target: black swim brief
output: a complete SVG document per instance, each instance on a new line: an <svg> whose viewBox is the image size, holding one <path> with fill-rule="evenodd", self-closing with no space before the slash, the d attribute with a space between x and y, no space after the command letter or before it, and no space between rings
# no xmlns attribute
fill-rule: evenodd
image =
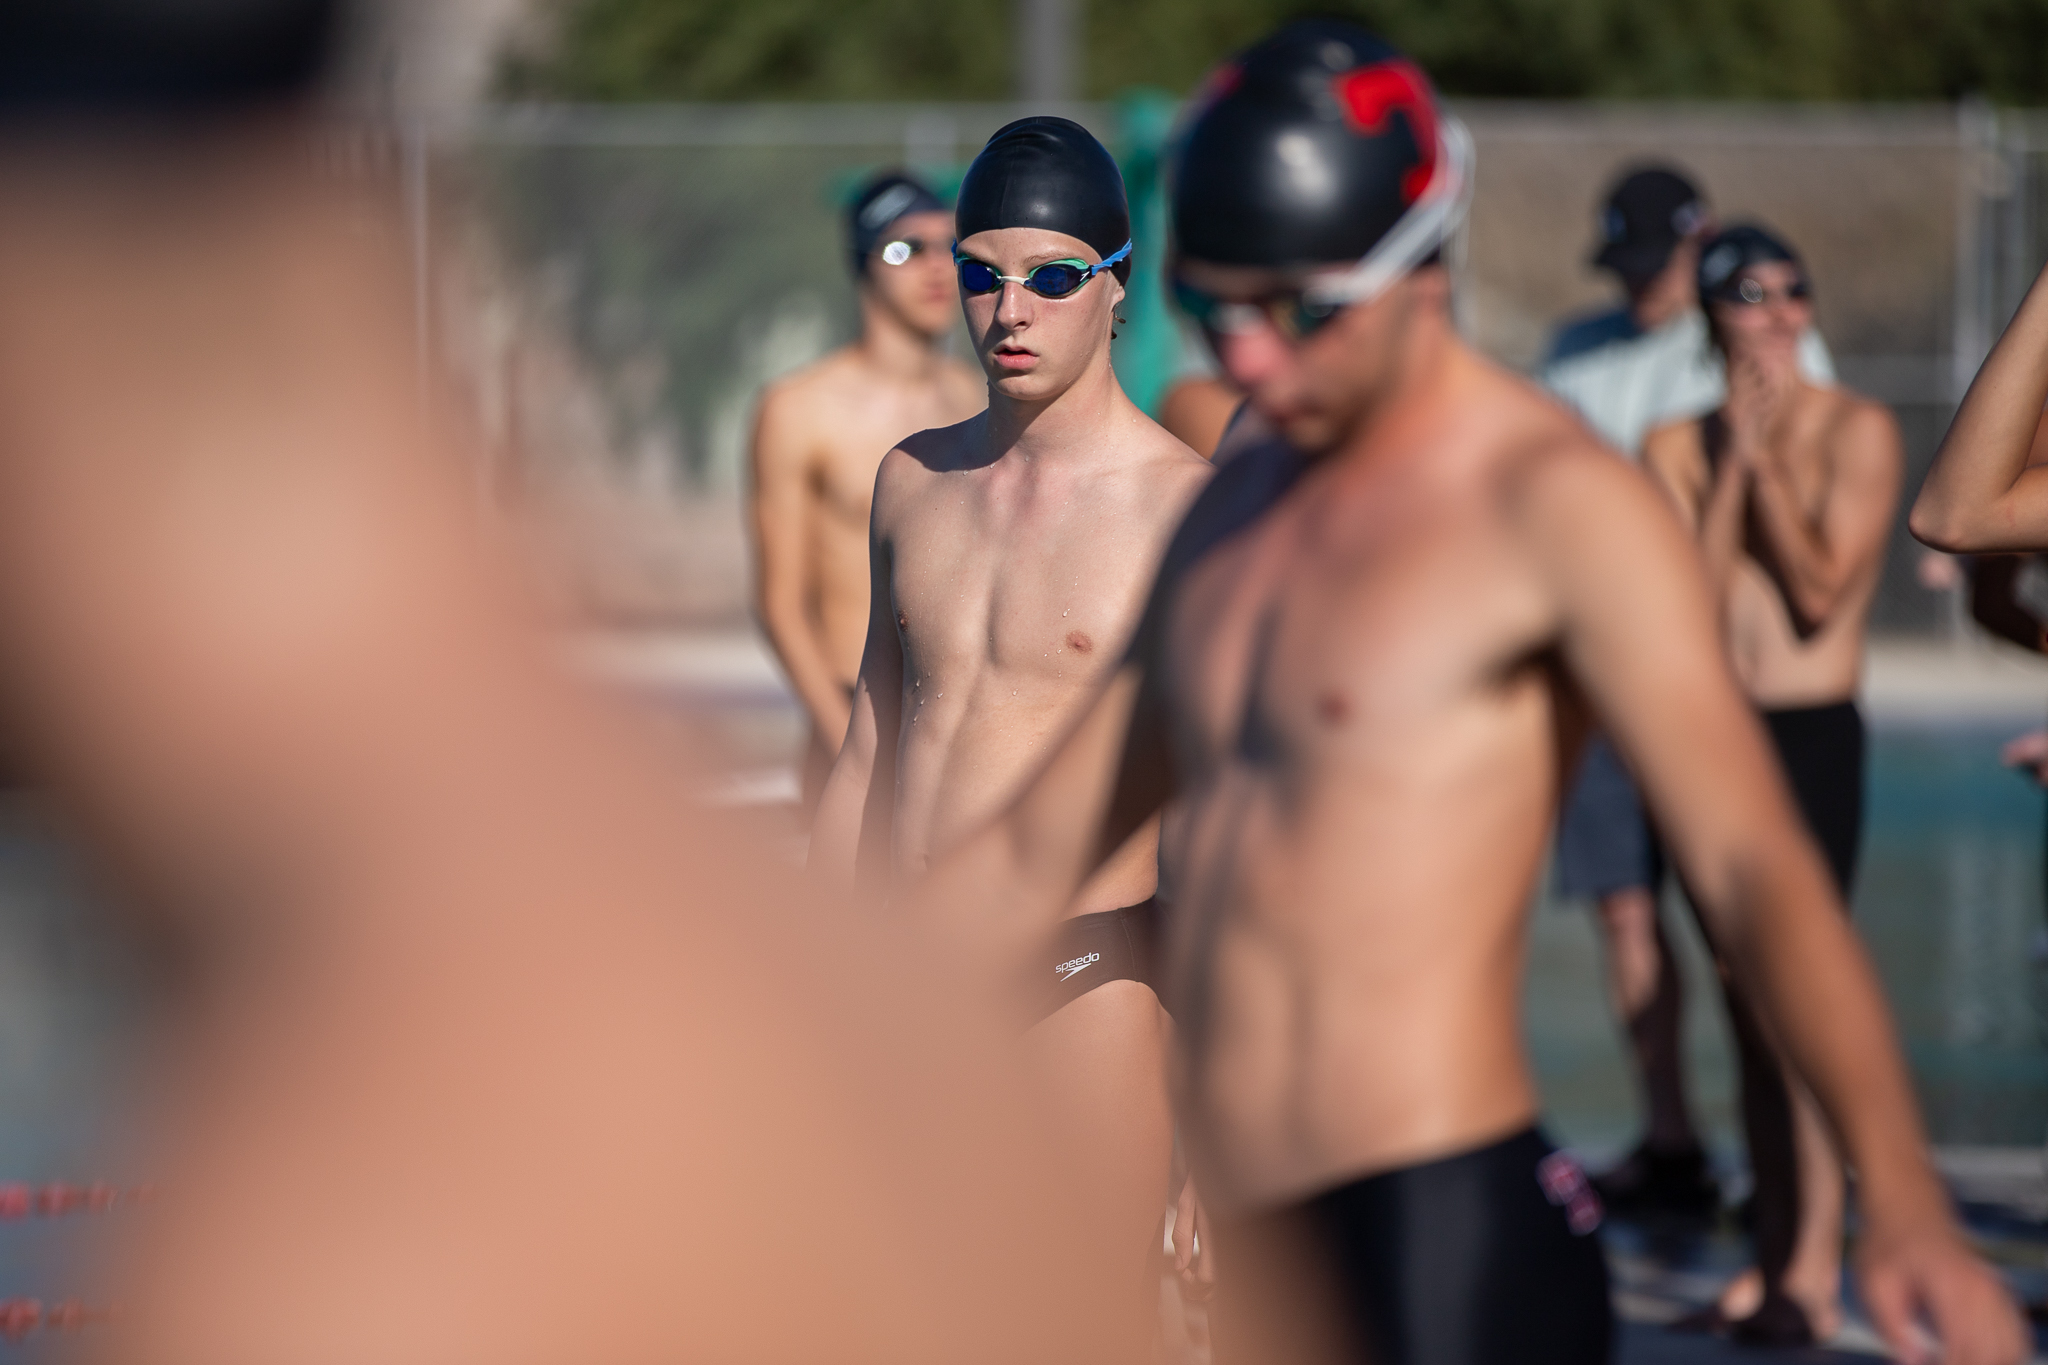
<svg viewBox="0 0 2048 1365"><path fill-rule="evenodd" d="M1035 1019L1040 1020L1107 981L1128 979L1157 988L1154 973L1159 913L1156 899L1138 905L1073 917L1061 922L1032 968L1032 998L1037 1002Z"/></svg>
<svg viewBox="0 0 2048 1365"><path fill-rule="evenodd" d="M1606 1266L1597 1235L1601 1207L1578 1165L1532 1128L1485 1148L1360 1179L1293 1206L1221 1229L1217 1239L1241 1260L1255 1256L1274 1277L1251 1276L1265 1303L1243 1303L1234 1316L1227 1282L1214 1324L1216 1365L1251 1365L1271 1358L1271 1344L1251 1339L1276 1323L1326 1321L1316 1337L1334 1337L1334 1358L1374 1365L1608 1365L1613 1333ZM1318 1296L1318 1303L1295 1298L1303 1291Z"/></svg>

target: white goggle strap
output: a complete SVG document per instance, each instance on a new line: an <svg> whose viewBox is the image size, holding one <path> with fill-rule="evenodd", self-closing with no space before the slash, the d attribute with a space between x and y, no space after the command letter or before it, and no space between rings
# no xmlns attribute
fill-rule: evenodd
<svg viewBox="0 0 2048 1365"><path fill-rule="evenodd" d="M1445 114L1440 118L1438 167L1425 191L1375 246L1353 266L1339 275L1319 277L1302 292L1309 302L1330 305L1352 305L1371 302L1432 254L1452 242L1462 228L1470 205L1475 177L1476 157L1471 135L1462 122Z"/></svg>

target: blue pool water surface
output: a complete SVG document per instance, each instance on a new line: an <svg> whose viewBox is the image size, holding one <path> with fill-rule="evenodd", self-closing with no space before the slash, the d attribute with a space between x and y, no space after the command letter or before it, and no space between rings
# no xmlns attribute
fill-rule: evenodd
<svg viewBox="0 0 2048 1365"><path fill-rule="evenodd" d="M2048 799L2031 781L1999 765L1999 750L2023 726L1976 723L1892 724L1872 726L1865 835L1854 898L1854 917L1888 994L1934 1141L1945 1144L2039 1145L2048 1137L2048 963L2043 963L2043 825L2048 822ZM1544 894L1535 912L1525 1018L1553 1129L1588 1149L1612 1149L1634 1136L1637 1107L1603 990L1597 942L1587 907ZM1681 898L1667 891L1666 922L1681 932L1680 953L1689 990L1687 1049L1696 1113L1721 1150L1736 1151L1732 1075L1716 988Z"/></svg>

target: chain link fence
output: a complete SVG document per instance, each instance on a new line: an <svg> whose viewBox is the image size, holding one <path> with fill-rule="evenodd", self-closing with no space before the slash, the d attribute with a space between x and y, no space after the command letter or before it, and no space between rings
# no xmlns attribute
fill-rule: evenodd
<svg viewBox="0 0 2048 1365"><path fill-rule="evenodd" d="M651 572L613 563L584 593L601 613L658 618L739 617L745 606L737 495L754 397L761 385L852 337L857 317L842 244L839 206L865 172L904 164L949 187L989 132L1028 109L1017 104L491 108L458 123L420 123L401 132L423 343L467 376L506 481L598 488L640 531L608 537L602 553L657 564ZM1905 435L1913 489L1965 386L2043 259L2048 116L1969 105L1913 108L1459 103L1479 147L1479 178L1460 290L1463 323L1486 351L1523 370L1535 366L1557 321L1614 303L1613 287L1588 266L1598 198L1621 170L1649 160L1677 163L1704 185L1722 221L1762 219L1805 252L1816 282L1818 318L1845 382L1893 406ZM1141 96L1119 103L1057 106L1101 136L1125 165L1139 224L1132 325L1117 344L1118 371L1141 404L1154 404L1175 375L1205 365L1157 286L1165 232L1157 164L1174 112L1170 99ZM1902 517L1876 612L1880 630L1933 637L1956 628L1955 604L1919 587ZM659 543L672 529L693 539L689 555Z"/></svg>

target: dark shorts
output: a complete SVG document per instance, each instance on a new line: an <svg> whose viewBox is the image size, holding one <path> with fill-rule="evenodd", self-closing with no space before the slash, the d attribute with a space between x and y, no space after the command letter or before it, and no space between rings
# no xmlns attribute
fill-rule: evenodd
<svg viewBox="0 0 2048 1365"><path fill-rule="evenodd" d="M1481 1149L1369 1177L1218 1233L1239 1259L1257 1255L1278 1296L1232 1317L1226 1283L1216 1322L1216 1365L1248 1365L1271 1357L1250 1337L1269 1324L1334 1319L1313 1334L1328 1341L1336 1359L1392 1365L1607 1365L1613 1334L1607 1271L1597 1235L1601 1207L1579 1167L1533 1128ZM1288 1302L1305 1285L1319 1285L1323 1303Z"/></svg>
<svg viewBox="0 0 2048 1365"><path fill-rule="evenodd" d="M1818 706L1767 710L1760 712L1797 805L1826 860L1845 903L1852 890L1863 825L1867 734L1860 712L1853 700Z"/></svg>
<svg viewBox="0 0 2048 1365"><path fill-rule="evenodd" d="M1644 888L1655 892L1663 881L1664 865L1661 851L1634 782L1612 745L1601 735L1594 735L1589 742L1558 819L1556 871L1559 893L1567 897L1598 899L1625 889Z"/></svg>
<svg viewBox="0 0 2048 1365"><path fill-rule="evenodd" d="M1039 1001L1035 1020L1041 1020L1105 982L1128 979L1157 989L1154 971L1159 929L1158 901L1150 900L1138 905L1063 920L1032 967L1032 997Z"/></svg>

